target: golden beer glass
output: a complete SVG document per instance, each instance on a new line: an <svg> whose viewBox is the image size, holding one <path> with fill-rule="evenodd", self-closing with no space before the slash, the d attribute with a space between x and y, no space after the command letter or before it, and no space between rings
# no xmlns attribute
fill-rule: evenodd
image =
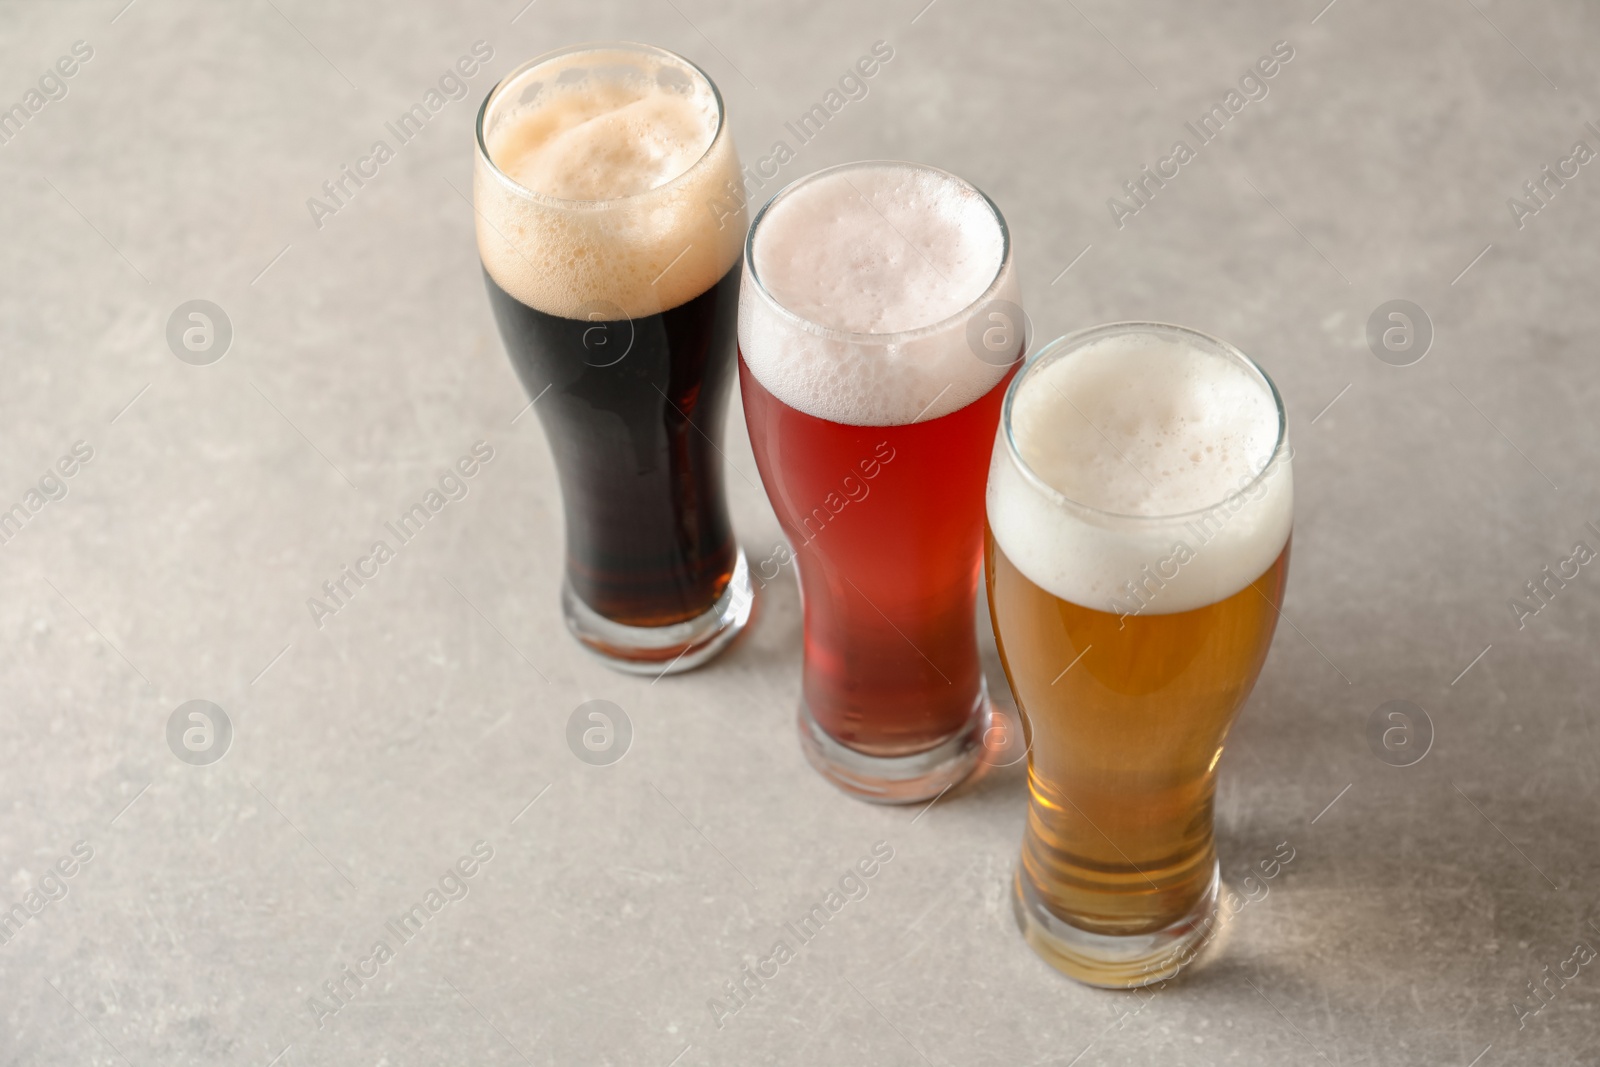
<svg viewBox="0 0 1600 1067"><path fill-rule="evenodd" d="M1014 886L1014 911L1028 944L1060 971L1089 984L1127 989L1172 977L1207 942L1217 923L1218 868L1213 837L1213 792L1224 740L1264 664L1285 591L1292 520L1291 455L1282 400L1267 373L1232 345L1192 330L1156 323L1117 323L1071 335L1042 348L1008 387L987 490L986 581L995 633L1028 740L1029 814Z"/></svg>

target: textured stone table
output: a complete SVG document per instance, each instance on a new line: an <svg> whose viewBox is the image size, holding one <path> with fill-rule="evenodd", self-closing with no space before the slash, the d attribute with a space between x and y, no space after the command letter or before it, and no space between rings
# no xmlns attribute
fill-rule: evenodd
<svg viewBox="0 0 1600 1067"><path fill-rule="evenodd" d="M0 510L20 506L0 550L0 906L24 909L0 947L0 1065L620 1064L1566 1064L1600 1058L1600 972L1575 945L1599 945L1595 699L1600 573L1571 560L1576 541L1600 550L1596 270L1600 148L1595 10L1577 0L1026 3L1022 0L718 5L706 0L377 3L10 0L0 12L0 107L21 106L0 140L0 315L5 337ZM561 515L547 450L495 336L476 262L469 194L472 117L491 82L522 59L572 41L620 36L656 41L699 59L722 85L745 160L784 180L851 157L915 157L969 175L1006 210L1039 340L1095 322L1142 317L1182 322L1232 340L1271 368L1290 408L1300 499L1287 619L1223 762L1217 810L1223 874L1234 886L1286 841L1295 857L1237 916L1214 960L1152 997L1083 989L1047 969L1017 938L1005 895L1026 805L1020 768L1000 770L923 810L870 808L837 794L806 767L794 736L800 618L792 572L770 586L750 638L706 671L654 682L608 673L565 638L557 610ZM426 528L319 628L305 606L478 441L494 456ZM879 841L893 859L735 1014L707 1007ZM634 724L631 751L608 768L580 763L563 740L569 714L588 699L615 701ZM758 559L779 539L736 414L728 482L741 538ZM175 759L167 723L191 699L215 703L233 727L225 758L203 766ZM804 145L787 129L880 40L894 57ZM1374 711L1394 699L1413 702L1422 762L1391 767L1368 742ZM195 337L191 364L168 347L168 318L191 299L221 307L232 336ZM1368 318L1400 298L1424 310L1410 355L1368 346ZM382 139L393 156L334 202L322 190ZM402 144L386 126L434 90L439 107ZM491 57L460 83L440 78L481 40ZM1280 41L1293 56L1268 79L1239 82ZM1219 106L1209 142L1189 131Z"/></svg>

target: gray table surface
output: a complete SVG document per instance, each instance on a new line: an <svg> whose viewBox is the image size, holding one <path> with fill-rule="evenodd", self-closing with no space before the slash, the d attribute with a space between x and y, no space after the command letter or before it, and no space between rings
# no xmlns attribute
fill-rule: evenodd
<svg viewBox="0 0 1600 1067"><path fill-rule="evenodd" d="M696 0L464 0L454 4L8 0L0 10L0 107L53 94L0 149L0 318L5 343L0 508L21 504L28 521L0 549L0 905L29 915L0 948L0 1064L1070 1064L1578 1064L1600 1059L1600 967L1573 963L1575 945L1598 945L1594 686L1600 574L1585 566L1521 624L1510 602L1582 541L1600 550L1595 355L1600 166L1583 166L1521 223L1507 201L1595 134L1597 10L1577 0L1026 3L1021 0L713 4ZM1228 337L1271 368L1291 412L1299 501L1287 619L1222 764L1217 813L1222 870L1235 885L1285 841L1296 857L1235 920L1217 957L1152 998L1084 989L1051 972L1016 936L1006 894L1026 806L1020 767L997 771L920 812L847 800L809 770L796 743L800 616L792 573L768 588L749 639L707 670L655 682L612 674L570 643L559 619L560 508L548 453L498 341L478 275L470 204L471 120L491 82L524 58L573 41L650 39L696 58L720 81L745 160L755 162L880 39L895 56L775 180L857 157L914 157L970 176L1007 212L1039 339L1104 320L1158 317ZM429 527L319 629L305 604L479 440L495 457ZM707 1005L879 840L895 851L869 888L720 1027ZM1281 40L1295 57L1120 229L1107 204ZM320 227L306 204L481 39L494 57ZM736 411L728 425L729 487L739 536L759 559L780 539ZM627 756L608 768L580 763L563 740L569 714L588 699L615 701L635 727ZM1421 305L1435 335L1422 361L1393 367L1368 348L1367 319L1393 298ZM235 733L221 762L191 767L168 749L169 716L196 698L222 707ZM1368 746L1369 719L1391 699L1424 708L1434 737L1420 764L1390 767ZM223 359L190 366L168 349L168 317L193 298L220 305L233 331ZM387 930L481 840L492 853L408 942ZM340 1006L321 991L383 939L394 954ZM93 453L48 501L27 495L76 443ZM45 77L79 40L93 55L59 83Z"/></svg>

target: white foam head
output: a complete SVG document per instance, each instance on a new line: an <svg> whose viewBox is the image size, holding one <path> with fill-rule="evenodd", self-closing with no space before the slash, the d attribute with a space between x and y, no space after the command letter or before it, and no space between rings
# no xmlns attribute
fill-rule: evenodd
<svg viewBox="0 0 1600 1067"><path fill-rule="evenodd" d="M1012 382L993 459L987 497L989 523L1003 552L1026 577L1055 596L1096 610L1161 614L1192 610L1236 594L1270 567L1290 537L1293 501L1291 455L1282 410L1269 379L1235 348L1202 334L1169 325L1130 323L1101 327L1053 342Z"/></svg>
<svg viewBox="0 0 1600 1067"><path fill-rule="evenodd" d="M752 373L779 401L814 416L850 425L898 425L940 417L979 399L1001 380L1023 345L1022 324L1014 321L1019 295L1003 220L990 200L969 183L936 168L904 162L868 162L831 168L798 180L779 193L758 216L747 243L739 320L740 349ZM1015 341L985 350L973 343L972 319L991 306L1002 309Z"/></svg>
<svg viewBox="0 0 1600 1067"><path fill-rule="evenodd" d="M487 271L503 289L530 307L567 318L611 318L644 316L682 304L710 288L737 262L747 217L741 201L729 198L740 186L740 167L715 86L697 67L673 53L641 44L579 46L539 58L513 72L491 92L480 114L474 185L478 244Z"/></svg>

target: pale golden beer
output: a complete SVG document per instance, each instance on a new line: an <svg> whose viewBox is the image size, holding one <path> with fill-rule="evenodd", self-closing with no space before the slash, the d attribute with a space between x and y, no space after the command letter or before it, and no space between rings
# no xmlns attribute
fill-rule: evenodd
<svg viewBox="0 0 1600 1067"><path fill-rule="evenodd" d="M1289 548L1245 590L1219 603L1184 613L1127 618L1065 602L1028 581L998 548L990 534L988 582L1008 676L1019 704L1050 722L1029 732L1032 805L1021 863L1048 908L1087 929L1106 934L1145 934L1161 929L1192 910L1210 888L1215 866L1211 821L1215 765L1223 740L1265 659L1287 575ZM1063 675L1057 665L1079 661Z"/></svg>
<svg viewBox="0 0 1600 1067"><path fill-rule="evenodd" d="M986 571L991 613L1005 669L1024 721L1029 757L1030 811L1014 888L1019 923L1034 949L1070 976L1101 986L1135 986L1170 977L1213 933L1218 869L1211 826L1215 777L1226 734L1262 668L1276 626L1288 570L1293 485L1282 408L1270 379L1236 349L1192 331L1154 324L1117 324L1065 338L1043 349L1011 385L991 469Z"/></svg>

